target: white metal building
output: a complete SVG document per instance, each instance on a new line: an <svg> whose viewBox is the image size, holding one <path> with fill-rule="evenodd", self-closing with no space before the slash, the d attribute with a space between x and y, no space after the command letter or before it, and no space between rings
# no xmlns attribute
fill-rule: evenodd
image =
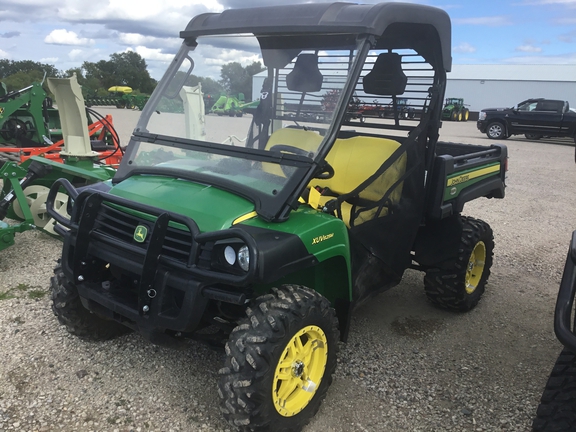
<svg viewBox="0 0 576 432"><path fill-rule="evenodd" d="M543 98L565 100L569 102L571 107L576 107L576 65L500 65L453 65L452 70L448 75L446 97L464 98L464 103L469 106L470 111L477 112L484 108L511 107L522 101L531 98Z"/></svg>

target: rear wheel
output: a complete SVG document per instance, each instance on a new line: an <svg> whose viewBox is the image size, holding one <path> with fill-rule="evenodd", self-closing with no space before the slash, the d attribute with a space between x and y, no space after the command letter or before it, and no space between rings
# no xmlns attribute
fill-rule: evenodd
<svg viewBox="0 0 576 432"><path fill-rule="evenodd" d="M533 432L571 431L576 430L576 356L568 350L564 349L558 358L554 366L542 395L540 404L537 410L537 416L533 422Z"/></svg>
<svg viewBox="0 0 576 432"><path fill-rule="evenodd" d="M463 112L463 121L468 121L469 119L469 111L468 109L464 109Z"/></svg>
<svg viewBox="0 0 576 432"><path fill-rule="evenodd" d="M529 134L525 134L525 137L530 140L538 140L542 138L542 135L536 134L531 134L527 133Z"/></svg>
<svg viewBox="0 0 576 432"><path fill-rule="evenodd" d="M327 299L316 292L305 287L287 285L259 298L247 311L248 317L234 329L226 346L226 366L220 370L219 393L221 400L221 410L229 423L242 431L299 431L318 410L332 380L332 375L335 369L339 335L337 318Z"/></svg>
<svg viewBox="0 0 576 432"><path fill-rule="evenodd" d="M86 309L82 304L77 289L65 276L62 270L61 266L57 266L54 271L55 275L51 279L51 285L52 309L61 324L65 326L68 332L83 339L95 341L99 341L108 340L121 335L128 333L130 329L114 321L107 320L96 315Z"/></svg>
<svg viewBox="0 0 576 432"><path fill-rule="evenodd" d="M491 139L506 139L507 137L505 131L504 125L502 123L498 122L492 122L487 126L486 135Z"/></svg>
<svg viewBox="0 0 576 432"><path fill-rule="evenodd" d="M460 111L457 115L457 121L460 121L458 122L462 121L463 117L462 111L461 113Z"/></svg>
<svg viewBox="0 0 576 432"><path fill-rule="evenodd" d="M469 217L461 217L462 228L460 241L455 254L455 258L435 268L428 269L424 278L425 291L431 302L442 308L460 311L468 311L474 308L478 303L485 290L493 259L493 253L494 243L492 230L486 222Z"/></svg>

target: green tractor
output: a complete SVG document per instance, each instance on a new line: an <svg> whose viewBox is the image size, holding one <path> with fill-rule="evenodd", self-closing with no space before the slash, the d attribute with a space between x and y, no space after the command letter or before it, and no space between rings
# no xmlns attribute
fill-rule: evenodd
<svg viewBox="0 0 576 432"><path fill-rule="evenodd" d="M199 15L179 34L184 42L143 111L115 177L96 188L77 190L64 178L51 188L47 211L59 222L55 229L64 237L62 257L51 280L54 313L71 334L90 340L105 340L136 330L155 344L172 344L185 338L208 340L224 347L225 361L219 373L218 391L222 413L232 427L242 430L299 431L318 410L332 381L337 361L339 340L346 341L354 308L379 293L397 285L408 268L423 271L424 291L432 304L455 311L469 311L477 305L487 285L493 258L493 231L485 221L460 215L466 202L480 197L503 198L507 152L505 145L483 146L438 142L447 71L451 69L451 23L445 11L427 6L391 2L382 4L314 3L227 10ZM229 46L249 47L268 70L252 117L232 122L225 118L212 118L202 139L188 135L185 115L159 113L158 105L178 97L178 84L187 81L176 72L205 68L202 52L218 52ZM420 114L417 119L369 117L360 127L346 113L354 94L368 95L382 105L394 97L406 97ZM63 216L50 206L61 187L74 197L71 217ZM321 104L325 94L336 94L334 104ZM233 144L230 136L247 137L239 144Z"/></svg>
<svg viewBox="0 0 576 432"><path fill-rule="evenodd" d="M442 113L442 120L461 121L468 121L469 117L469 110L465 107L463 98L447 98Z"/></svg>

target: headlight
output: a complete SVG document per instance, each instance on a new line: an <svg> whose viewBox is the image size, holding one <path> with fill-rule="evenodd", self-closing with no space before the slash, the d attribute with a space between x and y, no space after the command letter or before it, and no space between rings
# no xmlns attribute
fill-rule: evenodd
<svg viewBox="0 0 576 432"><path fill-rule="evenodd" d="M244 244L238 251L237 257L240 268L245 271L248 271L250 266L250 257L249 248L245 245Z"/></svg>
<svg viewBox="0 0 576 432"><path fill-rule="evenodd" d="M481 111L479 115L479 120L485 120L486 118L486 114L487 116L486 112L482 111Z"/></svg>
<svg viewBox="0 0 576 432"><path fill-rule="evenodd" d="M224 257L226 262L231 266L235 264L236 260L236 253L233 247L231 246L227 246L224 250Z"/></svg>

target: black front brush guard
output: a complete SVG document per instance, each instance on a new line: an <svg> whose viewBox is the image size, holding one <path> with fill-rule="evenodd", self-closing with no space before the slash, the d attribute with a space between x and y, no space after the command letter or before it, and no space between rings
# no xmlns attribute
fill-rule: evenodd
<svg viewBox="0 0 576 432"><path fill-rule="evenodd" d="M104 203L119 206L129 210L150 215L155 219L154 226L151 232L152 237L151 246L145 251L143 271L150 274L142 276L151 276L159 263L171 268L190 274L210 283L222 283L240 286L253 281L256 273L258 255L255 239L245 231L237 228L232 228L215 232L201 233L196 223L189 217L92 189L87 189L79 193L67 179L58 179L51 188L46 203L47 212L58 222L53 229L59 234L65 237L71 230L76 236L76 248L74 260L74 279L81 275L76 273L81 267L82 254L87 251L91 236L101 242L110 244L116 247L124 247L134 252L133 248L130 244L119 245L116 240L94 232L93 228L100 206ZM248 246L250 255L250 269L243 275L225 273L198 267L196 263L198 252L200 245L227 239L240 239ZM191 235L192 241L188 262L184 263L163 255L161 249L166 231L170 222L186 226ZM62 186L74 202L70 219L54 211L54 203L57 194Z"/></svg>

